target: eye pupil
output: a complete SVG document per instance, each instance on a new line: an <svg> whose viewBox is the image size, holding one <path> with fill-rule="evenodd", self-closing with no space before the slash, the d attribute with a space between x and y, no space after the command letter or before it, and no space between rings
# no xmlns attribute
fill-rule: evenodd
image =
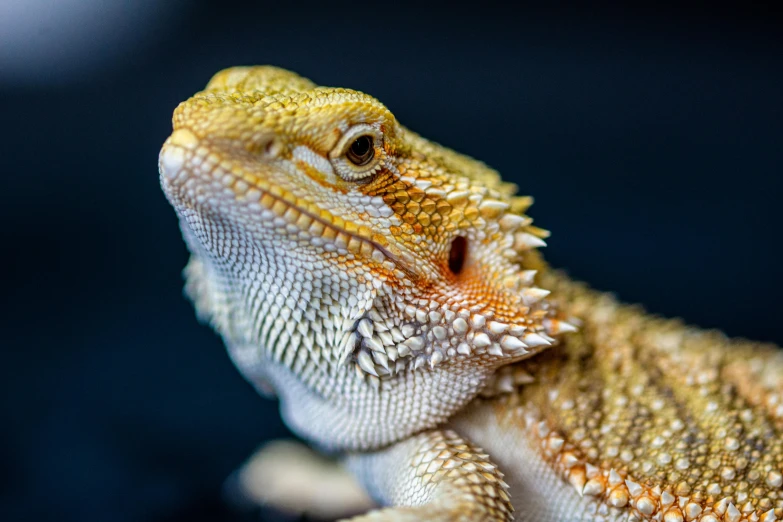
<svg viewBox="0 0 783 522"><path fill-rule="evenodd" d="M462 271L467 253L467 239L461 236L456 236L452 242L449 254L448 267L453 274L457 275Z"/></svg>
<svg viewBox="0 0 783 522"><path fill-rule="evenodd" d="M347 153L347 158L353 163L359 167L368 163L373 159L375 152L373 145L373 140L370 136L364 135L357 138L351 145Z"/></svg>

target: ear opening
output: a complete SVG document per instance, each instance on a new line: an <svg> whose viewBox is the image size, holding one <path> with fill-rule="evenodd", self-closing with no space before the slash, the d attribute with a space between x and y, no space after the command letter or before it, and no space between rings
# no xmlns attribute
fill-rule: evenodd
<svg viewBox="0 0 783 522"><path fill-rule="evenodd" d="M448 263L449 270L457 277L463 270L468 253L468 242L466 238L462 236L456 236L452 241L450 248Z"/></svg>

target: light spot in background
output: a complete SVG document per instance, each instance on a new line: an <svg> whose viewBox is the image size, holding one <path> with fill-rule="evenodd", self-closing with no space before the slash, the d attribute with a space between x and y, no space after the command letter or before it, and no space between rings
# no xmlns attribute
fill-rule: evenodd
<svg viewBox="0 0 783 522"><path fill-rule="evenodd" d="M180 0L136 0L129 2L102 0L0 0L0 85L45 85L83 82L116 66L143 50L165 33L167 25L180 19L185 3Z"/></svg>

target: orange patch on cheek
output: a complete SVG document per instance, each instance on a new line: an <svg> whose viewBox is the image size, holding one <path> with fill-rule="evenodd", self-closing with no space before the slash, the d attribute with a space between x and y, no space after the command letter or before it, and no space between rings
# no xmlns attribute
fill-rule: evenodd
<svg viewBox="0 0 783 522"><path fill-rule="evenodd" d="M463 298L466 306L477 304L483 304L486 308L494 311L496 319L503 322L513 323L523 321L530 310L526 307L509 308L508 297L503 290L501 282L496 280L487 279L486 274L479 264L469 263L465 264L459 274L455 274L448 268L448 261L444 260L442 267L444 278L449 281L449 285L458 291Z"/></svg>

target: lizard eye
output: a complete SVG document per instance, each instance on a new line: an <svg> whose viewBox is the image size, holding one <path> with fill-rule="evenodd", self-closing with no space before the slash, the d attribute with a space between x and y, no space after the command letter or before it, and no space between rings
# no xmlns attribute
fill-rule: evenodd
<svg viewBox="0 0 783 522"><path fill-rule="evenodd" d="M352 163L358 166L362 166L367 164L373 159L375 152L374 150L372 136L364 135L357 138L351 145L346 154L347 159Z"/></svg>
<svg viewBox="0 0 783 522"><path fill-rule="evenodd" d="M330 153L330 158L333 166L340 177L347 181L364 181L370 179L380 168L384 154L383 135L376 126L368 124L358 124L347 130Z"/></svg>

